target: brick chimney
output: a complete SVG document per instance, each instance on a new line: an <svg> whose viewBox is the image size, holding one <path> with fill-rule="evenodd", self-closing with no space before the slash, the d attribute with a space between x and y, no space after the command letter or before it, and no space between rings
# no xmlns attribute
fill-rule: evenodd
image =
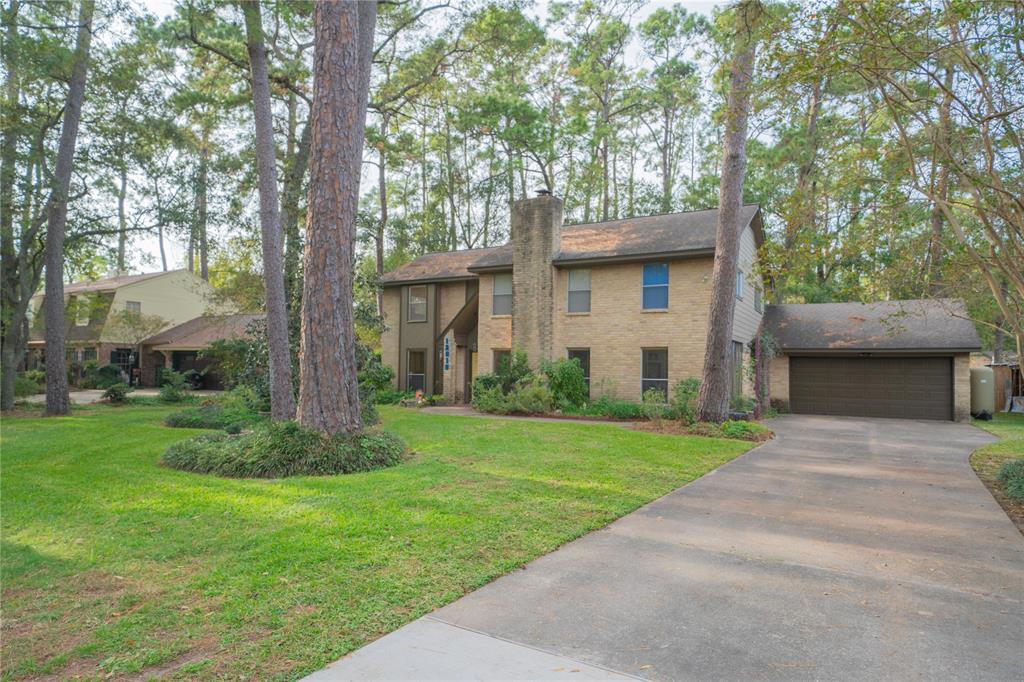
<svg viewBox="0 0 1024 682"><path fill-rule="evenodd" d="M512 347L526 351L532 366L536 367L542 359L552 359L555 273L552 259L559 252L562 221L563 202L546 190L541 190L536 197L513 202L511 217L511 240L513 247L513 288Z"/></svg>

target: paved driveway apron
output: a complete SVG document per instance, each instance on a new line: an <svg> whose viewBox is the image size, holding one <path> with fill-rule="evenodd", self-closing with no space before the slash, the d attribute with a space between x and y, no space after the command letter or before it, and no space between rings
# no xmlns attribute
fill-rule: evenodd
<svg viewBox="0 0 1024 682"><path fill-rule="evenodd" d="M447 679L638 677L654 679L925 679L1018 680L1024 678L1024 540L968 466L969 452L992 439L975 428L951 423L799 416L775 419L777 439L598 531L590 534L368 646L315 675L314 679Z"/></svg>

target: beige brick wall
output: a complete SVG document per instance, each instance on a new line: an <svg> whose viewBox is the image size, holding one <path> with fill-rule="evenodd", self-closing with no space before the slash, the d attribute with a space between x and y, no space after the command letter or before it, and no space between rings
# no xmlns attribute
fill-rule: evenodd
<svg viewBox="0 0 1024 682"><path fill-rule="evenodd" d="M438 334L446 327L463 307L466 301L466 283L463 281L438 284L437 287L439 298L439 321Z"/></svg>
<svg viewBox="0 0 1024 682"><path fill-rule="evenodd" d="M954 420L961 422L970 422L970 353L954 355L953 361L954 407Z"/></svg>
<svg viewBox="0 0 1024 682"><path fill-rule="evenodd" d="M789 357L785 355L779 355L770 360L768 376L769 382L770 400L772 404L781 403L783 407L788 407L789 399Z"/></svg>
<svg viewBox="0 0 1024 682"><path fill-rule="evenodd" d="M382 334L381 339L382 362L392 368L396 374L394 386L397 391L397 374L399 370L399 335L401 287L388 287L383 290L383 310L384 322L387 328Z"/></svg>
<svg viewBox="0 0 1024 682"><path fill-rule="evenodd" d="M510 315L500 316L492 316L493 275L487 274L482 274L479 279L479 304L477 374L484 374L494 372L493 359L493 351L497 349L511 349L512 319Z"/></svg>
<svg viewBox="0 0 1024 682"><path fill-rule="evenodd" d="M553 355L564 358L568 348L589 348L591 355L591 384L593 397L607 394L623 399L637 401L641 400L641 348L668 348L669 386L686 377L700 377L703 367L713 262L712 257L671 261L669 269L669 309L665 312L646 312L642 310L642 263L599 266L591 269L591 311L588 315L566 313L568 270L557 270L555 291L554 344Z"/></svg>

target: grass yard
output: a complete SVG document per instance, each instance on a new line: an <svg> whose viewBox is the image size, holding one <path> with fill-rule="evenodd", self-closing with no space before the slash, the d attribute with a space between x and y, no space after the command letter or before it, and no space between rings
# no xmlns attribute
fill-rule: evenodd
<svg viewBox="0 0 1024 682"><path fill-rule="evenodd" d="M1024 414L996 413L993 420L989 422L974 420L974 425L987 431L1000 438L998 442L987 445L975 451L971 456L971 464L979 476L1021 531L1024 534L1024 503L1011 499L1001 491L1001 484L995 479L1003 463L1015 459L1024 458Z"/></svg>
<svg viewBox="0 0 1024 682"><path fill-rule="evenodd" d="M99 679L162 676L173 678L294 679L511 570L694 479L752 447L752 443L642 433L610 425L492 420L431 415L400 408L384 408L384 423L406 439L414 453L410 461L390 469L346 476L276 480L229 480L168 470L156 464L167 444L197 432L161 426L169 407L79 408L69 418L4 418L2 434L2 679L41 677Z"/></svg>

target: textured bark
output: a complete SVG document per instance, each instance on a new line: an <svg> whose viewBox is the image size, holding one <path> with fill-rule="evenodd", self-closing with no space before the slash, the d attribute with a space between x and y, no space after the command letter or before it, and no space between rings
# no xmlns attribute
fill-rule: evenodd
<svg viewBox="0 0 1024 682"><path fill-rule="evenodd" d="M16 32L16 19L19 9L18 0L13 0L3 15L5 34L3 61L6 73L4 94L6 110L12 119L3 120L0 147L0 272L0 310L2 329L0 338L0 409L9 410L13 408L15 379L18 360L17 350L20 345L20 319L16 316L14 308L19 304L17 258L14 240L14 191L18 136L16 131L14 118L20 90L16 60L12 54Z"/></svg>
<svg viewBox="0 0 1024 682"><path fill-rule="evenodd" d="M199 187L199 193L197 199L197 227L195 237L199 260L199 273L201 278L205 280L209 279L208 264L208 240L207 236L208 220L208 182L209 160L209 132L204 130L203 145L201 152L198 183Z"/></svg>
<svg viewBox="0 0 1024 682"><path fill-rule="evenodd" d="M931 213L931 232L927 254L928 268L927 276L928 280L929 294L933 296L941 296L944 289L941 272L942 258L942 243L944 224L944 217L941 203L948 199L949 179L949 165L942 160L937 160L936 194L939 200L933 202ZM950 141L952 93L954 77L954 68L950 66L945 70L944 81L945 90L939 109L937 134L941 137L937 147L948 148Z"/></svg>
<svg viewBox="0 0 1024 682"><path fill-rule="evenodd" d="M353 312L353 289L355 225L377 2L316 3L314 22L314 90L311 111L312 137L306 243L304 254L304 283L301 334L299 424L329 433L354 432L362 427L358 391Z"/></svg>
<svg viewBox="0 0 1024 682"><path fill-rule="evenodd" d="M380 213L375 238L375 269L378 281L383 277L384 271L385 241L386 229L388 218L388 202L386 172L387 165L386 145L382 142L378 151L378 181L379 209ZM383 288L378 286L376 297L378 314L383 315ZM384 114L381 127L382 132L386 134L388 117Z"/></svg>
<svg viewBox="0 0 1024 682"><path fill-rule="evenodd" d="M122 164L119 173L119 182L117 194L118 204L118 244L116 266L117 273L120 274L126 271L125 261L126 257L127 227L127 223L125 205L127 190L127 166Z"/></svg>
<svg viewBox="0 0 1024 682"><path fill-rule="evenodd" d="M281 203L281 217L285 243L284 269L286 300L290 307L294 307L297 319L300 303L299 275L300 255L302 251L302 241L299 228L300 202L303 182L308 167L311 136L311 127L308 120L303 126L294 149L289 155L290 160L284 176Z"/></svg>
<svg viewBox="0 0 1024 682"><path fill-rule="evenodd" d="M262 239L263 270L265 286L271 405L271 417L276 420L291 420L295 414L295 403L292 391L291 362L284 284L281 225L276 173L275 148L267 63L263 37L259 3L247 2L242 4L245 17L248 52L252 78L251 87L254 112Z"/></svg>
<svg viewBox="0 0 1024 682"><path fill-rule="evenodd" d="M79 15L79 24L67 102L64 112L52 187L47 206L47 226L45 260L46 284L43 305L45 332L46 383L46 415L67 415L70 410L67 375L65 367L65 310L63 280L64 247L68 196L88 69L94 5L93 0L82 0Z"/></svg>
<svg viewBox="0 0 1024 682"><path fill-rule="evenodd" d="M731 383L729 354L731 345L739 244L739 218L742 206L743 181L746 164L746 142L753 70L756 52L755 25L763 8L757 0L743 0L736 9L737 26L733 61L731 66L730 85L724 123L723 160L708 331L702 377L697 406L698 418L702 421L722 422L728 417Z"/></svg>

